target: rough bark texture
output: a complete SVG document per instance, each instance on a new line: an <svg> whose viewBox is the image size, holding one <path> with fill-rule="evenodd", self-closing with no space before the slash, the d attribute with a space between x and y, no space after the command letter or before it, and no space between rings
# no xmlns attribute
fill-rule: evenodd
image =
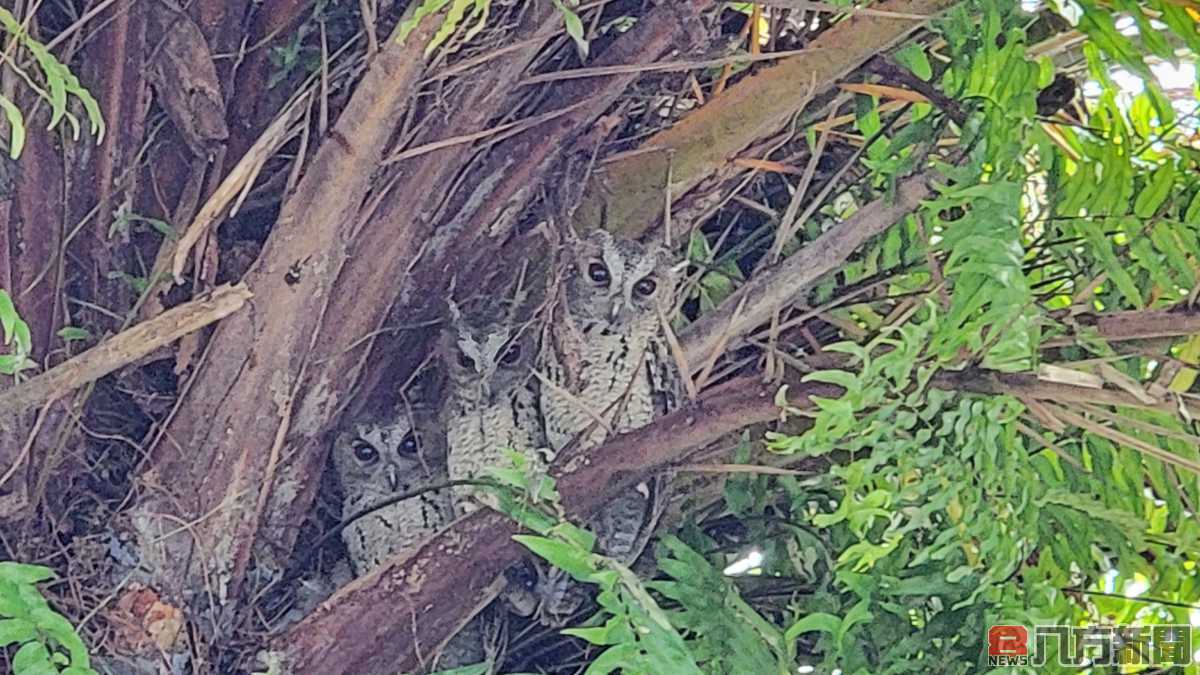
<svg viewBox="0 0 1200 675"><path fill-rule="evenodd" d="M479 288L485 278L472 272L497 273L496 250L563 150L623 93L638 74L628 73L582 84L568 81L554 87L548 99L553 110L573 109L568 113L498 143L478 161L471 161L477 152L464 143L407 161L401 176L377 211L365 218L350 256L370 258L372 263L345 265L336 283L339 295L354 302L332 302L314 346L314 368L291 430L293 448L269 500L262 537L278 556L289 553L298 524L309 509L327 451L322 434L345 402L371 342L350 351L347 347L379 328L380 317L362 312L358 298L401 287L400 309L393 314L410 324L437 317L452 279L464 288ZM528 64L541 46L540 41L491 63L470 85L471 98L457 106L460 111L449 124L436 126L432 141L476 131L504 112ZM710 4L712 0L694 0L686 5L654 8L634 29L618 38L596 61L602 64L652 61L679 39L686 22L679 16ZM392 389L407 379L428 353L428 329L383 344L366 360L375 366L359 383L360 402L377 394L381 384ZM540 4L530 12L513 41L551 34L562 18L550 4ZM469 163L472 179L455 192L444 190Z"/></svg>
<svg viewBox="0 0 1200 675"><path fill-rule="evenodd" d="M678 123L642 142L640 151L607 165L591 184L576 215L581 230L600 227L605 216L611 230L635 237L645 232L660 219L668 174L672 177L671 194L679 197L725 165L746 147L783 127L787 120L814 95L830 87L868 59L898 43L923 22L911 19L859 15L831 27L808 46L808 52L783 60L736 84ZM882 10L932 16L956 4L956 0L891 0L875 7Z"/></svg>
<svg viewBox="0 0 1200 675"><path fill-rule="evenodd" d="M62 161L51 132L46 131L47 113L26 121L28 134L23 154L17 162L0 157L0 288L8 290L19 313L29 326L34 350L32 358L40 363L50 351L56 329L61 325L56 265L63 236L62 212L45 208L45 185L62 185ZM8 430L0 429L0 475L15 465L22 453L34 424L36 410L14 418ZM32 463L25 463L24 468L0 486L0 520L22 516L30 505L28 470ZM44 428L33 442L29 454L42 458L52 449L53 425ZM0 378L0 391L11 387L11 378ZM22 97L16 102L29 110L30 101Z"/></svg>
<svg viewBox="0 0 1200 675"><path fill-rule="evenodd" d="M209 357L154 453L154 466L142 480L149 496L134 512L142 553L161 591L177 594L209 587L222 605L235 593L249 558L253 540L290 420L293 402L311 346L314 323L325 314L333 283L347 257L347 233L367 192L372 172L425 67L420 48L431 36L441 15L424 20L403 46L393 41L377 56L328 137L324 139L294 194L284 205L268 243L245 280L256 297L249 308L219 325L209 346ZM386 310L386 299L358 297L360 311L381 318ZM178 532L180 522L196 523L189 531L163 538L164 533Z"/></svg>
<svg viewBox="0 0 1200 675"><path fill-rule="evenodd" d="M250 296L244 286L218 288L210 295L170 309L158 316L124 331L81 354L25 382L18 388L0 392L0 434L11 430L13 420L21 414L108 374L183 336L228 316L242 307Z"/></svg>
<svg viewBox="0 0 1200 675"><path fill-rule="evenodd" d="M1063 404L1094 404L1149 408L1168 413L1176 413L1185 406L1193 417L1200 416L1200 406L1180 402L1165 396L1154 403L1148 403L1128 392L1110 388L1093 388L1043 380L1032 374L1014 373L1004 373L982 369L970 368L959 371L942 371L931 380L931 385L943 389L982 394L1002 394L1021 398L1051 401Z"/></svg>
<svg viewBox="0 0 1200 675"><path fill-rule="evenodd" d="M488 510L458 521L409 556L398 556L391 564L341 590L309 618L279 638L275 645L295 672L370 673L412 672L423 663L417 647L438 644L473 611L494 576L519 557L520 549L509 541L514 532L508 520ZM616 436L598 448L574 451L557 459L550 472L555 475L568 517L583 520L621 490L680 460L690 450L700 448L734 430L779 418L781 411L774 401L779 384L765 384L754 376L729 381L702 395L698 403L675 412L642 429ZM1042 382L1033 377L971 368L965 371L940 373L931 380L932 387L968 393L1005 394L1069 402L1093 402L1142 406L1136 398L1124 392ZM790 382L786 405L802 409L812 407L812 396L839 398L844 390L832 385ZM358 635L381 638L367 651L354 646ZM452 574L430 572L454 570Z"/></svg>
<svg viewBox="0 0 1200 675"><path fill-rule="evenodd" d="M100 15L106 27L84 45L80 80L96 98L107 128L99 148L93 144L94 138L67 142L64 147L70 163L62 184L65 208L61 216L71 227L80 222L87 223L70 245L71 254L83 262L87 278L74 289L94 303L121 314L132 300L132 291L123 280L107 278L114 271L128 272L129 249L115 244L123 241L121 236L110 237L115 209L137 190L129 172L143 140L149 95L144 58L146 47L146 3L127 2L115 4ZM112 320L101 312L84 312L88 325L114 327Z"/></svg>
<svg viewBox="0 0 1200 675"><path fill-rule="evenodd" d="M230 125L229 162L236 162L253 143L257 136L269 121L270 115L262 94L267 88L271 68L269 43L272 36L286 36L310 8L312 3L303 0L265 0L256 12L252 30L246 35L249 44L263 46L248 53L236 72L237 77L227 108L227 120Z"/></svg>
<svg viewBox="0 0 1200 675"><path fill-rule="evenodd" d="M378 209L354 217L361 230L349 248L350 264L344 265L336 281L337 297L332 300L313 345L313 361L316 365L307 375L309 382L296 409L296 422L290 431L292 448L267 505L262 536L266 552L280 556L288 555L297 532L297 525L310 508L327 451L322 433L355 392L351 388L373 343L362 338L375 332L385 320L386 311L402 288L415 289L410 269L420 261L446 193L446 189L474 155L468 143L435 151L410 161L384 197ZM514 53L479 75L466 100L459 105L461 113L433 126L429 133L438 139L463 134L481 128L506 105L508 91L540 47L540 43ZM393 390L413 371L392 375L395 371L381 365L357 387L362 402L374 395L381 380ZM420 301L399 314L407 324L433 315L428 310L438 296L436 288L416 294ZM531 13L519 35L527 37L543 33L554 17L546 11ZM368 296L384 303L384 311L364 313L361 299ZM371 354L370 363L390 364L396 353Z"/></svg>

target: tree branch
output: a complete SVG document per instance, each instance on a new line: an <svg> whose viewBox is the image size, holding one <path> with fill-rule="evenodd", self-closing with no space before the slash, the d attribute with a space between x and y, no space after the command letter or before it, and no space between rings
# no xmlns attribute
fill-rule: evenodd
<svg viewBox="0 0 1200 675"><path fill-rule="evenodd" d="M726 340L739 338L769 319L772 313L794 301L820 277L840 267L853 252L871 238L886 231L889 227L917 208L921 202L933 193L928 184L931 177L927 172L903 180L898 184L894 203L884 196L866 205L847 220L839 224L780 263L759 273L723 302L716 310L701 317L680 336L688 363L704 363Z"/></svg>
<svg viewBox="0 0 1200 675"><path fill-rule="evenodd" d="M250 310L220 323L209 345L209 355L153 453L153 468L140 478L146 498L133 509L142 557L160 591L175 599L214 588L216 605L236 599L277 461L282 427L291 423L290 412L312 346L314 327L326 313L336 278L347 257L346 238L370 186L372 174L426 67L422 52L443 17L440 12L426 17L402 45L394 39L377 55L284 206L259 259L244 280L256 295ZM361 308L382 320L387 300L377 299L373 306ZM196 523L192 528L179 528L179 522Z"/></svg>
<svg viewBox="0 0 1200 675"><path fill-rule="evenodd" d="M1036 375L1025 373L1005 373L983 369L970 368L959 371L941 371L933 377L930 384L937 388L971 393L1011 395L1020 398L1054 401L1060 403L1087 403L1155 409L1170 413L1178 412L1180 406L1185 404L1165 399L1149 404L1124 391L1113 389L1078 386L1039 379ZM1187 406L1193 416L1200 416L1200 407Z"/></svg>
<svg viewBox="0 0 1200 675"><path fill-rule="evenodd" d="M459 520L408 556L400 555L376 571L343 588L313 614L273 642L293 672L368 673L412 672L432 655L432 647L441 643L486 600L491 583L506 567L519 559L522 549L510 540L517 530L514 524L499 514L484 509ZM781 413L774 400L779 385L765 384L755 375L726 382L703 394L697 403L674 412L637 431L615 436L597 449L575 450L557 459L551 468L569 518L583 520L622 490L675 463L688 454L740 428L777 419ZM1131 396L1121 392L1042 382L1030 375L1014 375L979 369L938 373L930 383L937 388L971 393L1024 395L1061 401L1097 401L1119 405L1141 405ZM840 398L844 390L833 385L792 381L788 382L788 407L812 408L812 396ZM372 650L357 646L372 643Z"/></svg>
<svg viewBox="0 0 1200 675"><path fill-rule="evenodd" d="M125 330L46 372L32 378L18 387L0 392L0 427L18 414L61 396L69 391L96 380L192 332L224 318L239 310L252 296L245 285L218 287L208 296L173 308L156 317Z"/></svg>
<svg viewBox="0 0 1200 675"><path fill-rule="evenodd" d="M602 173L592 179L576 217L581 230L600 228L605 215L612 230L630 236L639 236L660 219L668 169L672 179L671 194L680 196L723 167L747 146L779 129L817 93L826 90L870 58L894 45L930 18L956 4L956 0L889 0L872 9L920 16L924 19L856 15L829 28L808 45L805 53L783 60L745 79L667 129L647 139L641 147L653 151L636 153L606 165Z"/></svg>
<svg viewBox="0 0 1200 675"><path fill-rule="evenodd" d="M1200 333L1200 308L1181 305L1170 309L1150 310L1136 310L1098 314L1086 314L1073 317L1073 322L1079 325L1094 327L1100 336L1109 341L1128 341L1186 336ZM1046 349L1076 344L1077 338L1073 336L1065 336L1046 340L1041 347Z"/></svg>

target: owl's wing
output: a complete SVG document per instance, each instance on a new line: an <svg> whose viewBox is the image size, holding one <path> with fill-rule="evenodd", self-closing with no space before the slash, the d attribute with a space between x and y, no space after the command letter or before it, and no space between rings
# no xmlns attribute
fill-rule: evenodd
<svg viewBox="0 0 1200 675"><path fill-rule="evenodd" d="M682 398L682 380L675 361L664 341L654 338L648 343L645 361L646 376L650 384L651 400L655 418L660 417L678 408Z"/></svg>

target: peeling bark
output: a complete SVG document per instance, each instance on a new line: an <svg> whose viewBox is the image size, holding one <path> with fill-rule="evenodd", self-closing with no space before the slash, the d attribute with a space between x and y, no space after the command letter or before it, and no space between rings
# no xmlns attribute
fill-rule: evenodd
<svg viewBox="0 0 1200 675"><path fill-rule="evenodd" d="M362 229L348 249L352 263L343 267L336 282L337 293L313 345L313 369L307 374L308 382L298 403L291 433L289 459L280 468L278 482L268 502L259 544L267 564L282 564L290 553L299 525L311 507L328 450L322 435L355 393L361 406L378 394L395 398L397 384L404 381L413 368L399 375L392 365L407 344L415 352L424 344L405 335L393 341L389 350L370 352L373 341L361 339L379 329L400 288L406 288L417 294L422 304L392 314L411 324L429 317L440 290L411 278L411 268L418 263L428 266L426 245L433 233L434 222L456 176L474 157L474 150L464 143L430 153L403 165L401 177L390 187L376 212L359 215ZM542 45L536 43L501 60L476 78L458 107L460 113L429 130L439 139L478 130L506 109L512 86ZM516 39L546 34L549 21L558 20L550 6L531 13ZM365 362L376 364L356 387L352 387ZM384 304L375 312L364 311L365 297Z"/></svg>
<svg viewBox="0 0 1200 675"><path fill-rule="evenodd" d="M133 301L131 289L121 280L107 278L111 271L129 272L127 263L131 259L126 240L109 238L114 212L136 189L136 181L130 181L127 174L143 141L149 94L144 65L146 26L144 2L116 3L97 18L100 28L84 46L80 81L96 98L107 127L105 135L97 149L86 137L68 145L68 156L82 161L68 167L63 203L70 205L61 216L72 224L81 221L95 210L91 222L72 243L70 251L88 264L86 287L90 301L122 313ZM101 314L88 312L88 320L94 325L108 325L112 321Z"/></svg>
<svg viewBox="0 0 1200 675"><path fill-rule="evenodd" d="M9 428L12 419L31 408L64 395L77 388L90 383L190 333L230 315L242 307L250 296L244 286L218 288L210 295L173 308L154 318L123 331L81 354L25 382L18 388L0 392L0 433Z"/></svg>
<svg viewBox="0 0 1200 675"><path fill-rule="evenodd" d="M473 272L496 274L495 250L565 147L599 117L638 75L631 72L585 83L571 81L556 85L549 99L556 110L576 106L567 114L506 139L490 150L482 162L470 164L471 175L496 179L464 184L447 209L438 209L447 194L444 190L475 153L466 145L436 151L413 162L376 215L366 223L353 248L372 258L372 265L346 265L337 281L338 293L357 300L403 278L405 291L398 314L410 322L435 316L452 278L457 276L460 287L477 288L485 279ZM365 350L346 351L345 346L380 327L378 317L362 312L358 302L333 302L313 351L321 367L311 373L312 383L299 407L293 429L297 450L281 471L279 488L268 506L263 537L281 557L289 551L299 523L309 509L326 454L321 431L328 426L357 375ZM476 99L460 106L453 125L443 128L439 139L478 130L503 113L508 99L540 45L535 44L502 59L470 87ZM597 60L598 65L653 61L681 37L683 7L658 7L614 43ZM368 360L376 365L357 389L365 395L376 394L379 383L405 382L427 353L428 341L400 339L379 347ZM546 34L561 20L551 5L532 11L513 41ZM421 253L420 245L433 233L432 218L444 210L431 246ZM712 0L691 0L685 11L694 12ZM412 278L405 277L420 251L420 267ZM491 262L480 261L479 255L489 255Z"/></svg>
<svg viewBox="0 0 1200 675"><path fill-rule="evenodd" d="M268 109L262 93L266 92L271 68L269 57L273 41L267 41L272 37L284 37L299 23L311 4L308 0L264 0L255 14L253 27L247 36L248 44L261 45L258 49L249 52L237 70L232 95L229 99L226 118L230 129L229 154L228 161L235 162L246 152L269 121L273 109Z"/></svg>
<svg viewBox="0 0 1200 675"><path fill-rule="evenodd" d="M4 157L0 169L0 287L9 292L19 313L30 328L34 360L42 364L52 347L56 330L61 324L56 272L64 228L61 211L46 207L47 191L60 189L63 179L62 159L51 132L45 130L47 117L44 113L27 121L26 145L19 161L13 162ZM35 412L11 417L9 429L0 431L0 474L17 463L34 425ZM21 471L0 487L0 520L22 517L30 505L28 471ZM41 458L53 447L55 423L63 411L57 408L29 449L32 457ZM12 388L12 378L0 375L0 395ZM17 105L30 110L28 99L17 98Z"/></svg>

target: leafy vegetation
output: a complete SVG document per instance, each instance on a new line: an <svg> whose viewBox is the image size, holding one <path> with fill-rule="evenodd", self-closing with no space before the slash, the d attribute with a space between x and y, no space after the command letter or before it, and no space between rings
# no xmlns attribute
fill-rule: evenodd
<svg viewBox="0 0 1200 675"><path fill-rule="evenodd" d="M600 589L600 614L570 633L605 648L586 672L793 672L796 666L851 673L987 671L985 636L989 625L1189 624L1197 586L1198 431L1188 411L1198 353L1198 338L1183 339L1163 354L1124 351L1073 318L1081 313L1172 307L1194 297L1200 247L1200 174L1194 147L1195 100L1170 99L1156 81L1149 59L1176 60L1176 48L1145 17L1158 15L1192 49L1197 41L1194 17L1168 3L1121 6L1135 17L1149 48L1143 50L1116 28L1119 15L1083 2L1084 57L1098 88L1084 125L1054 124L1038 113L1039 94L1053 83L1054 65L1025 39L1029 16L1010 3L981 0L959 5L936 24L946 68L935 76L928 53L912 44L898 58L918 78L933 81L969 113L965 126L950 126L935 107L921 103L905 127L870 144L862 160L881 189L924 164L933 141L953 136L962 161L933 160L939 193L850 265L844 284L886 275L890 298L833 311L864 336L825 347L842 356L842 367L806 376L844 388L843 397L818 399L806 432L766 434L771 452L828 466L812 476L742 475L728 479L724 513L742 524L742 543L754 542L757 578L791 578L800 588L783 608L753 602L722 569L736 554L700 520L662 538L657 552L660 580L627 585L621 569L570 536L522 539L534 552ZM1033 402L1020 392L972 396L936 386L937 374L976 367L1019 374L1050 365L1090 375L1136 395L1152 387L1165 359L1184 366L1160 384L1179 398L1175 409L1133 405L1104 411L1089 401ZM720 302L737 267L728 275L709 270L696 288L703 310ZM881 100L859 95L858 128L867 137L883 129ZM1115 66L1139 74L1146 87L1130 96L1109 76ZM691 258L712 260L705 238L692 236ZM834 300L827 286L817 303Z"/></svg>
<svg viewBox="0 0 1200 675"><path fill-rule="evenodd" d="M43 44L30 36L9 10L0 6L0 26L13 40L31 55L39 66L43 82L39 82L13 58L21 53L8 52L5 57L5 64L16 72L31 90L51 106L51 117L48 128L54 128L64 117L72 128L73 139L79 139L80 127L78 118L67 110L68 96L74 96L87 112L91 132L98 143L104 132L104 123L97 102L65 65L55 58ZM0 94L0 105L9 124L9 155L14 159L20 156L26 135L25 124L25 113L10 99Z"/></svg>
<svg viewBox="0 0 1200 675"><path fill-rule="evenodd" d="M50 607L35 585L55 578L55 573L49 568L12 562L0 562L0 647L16 646L12 661L13 672L17 675L95 675L96 671L91 668L88 652L83 642L69 621Z"/></svg>

